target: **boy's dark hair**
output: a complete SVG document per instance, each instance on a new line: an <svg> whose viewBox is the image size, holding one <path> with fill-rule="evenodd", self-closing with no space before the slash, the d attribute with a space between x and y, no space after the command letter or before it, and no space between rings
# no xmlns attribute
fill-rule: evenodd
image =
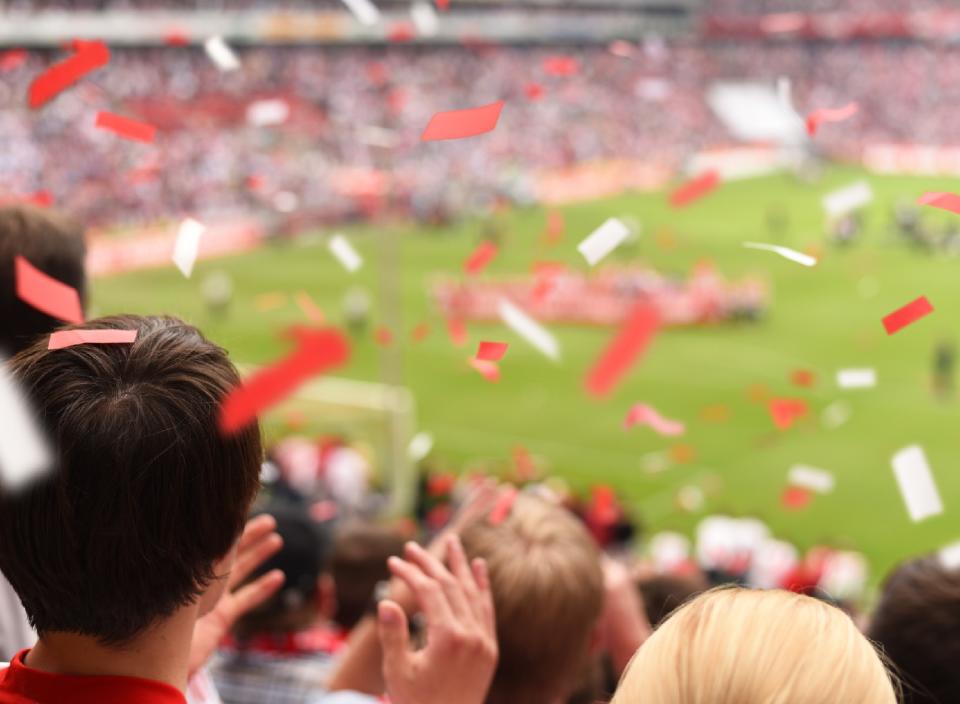
<svg viewBox="0 0 960 704"><path fill-rule="evenodd" d="M960 572L945 569L936 557L931 556L905 562L894 570L887 578L868 630L868 636L875 641L894 666L894 672L902 680L904 704L943 704L960 701L960 671L957 664L960 659Z"/></svg>
<svg viewBox="0 0 960 704"><path fill-rule="evenodd" d="M332 572L336 593L336 611L334 619L343 629L351 630L369 610L378 582L389 579L391 575L387 567L388 557L402 555L405 540L396 530L363 521L345 523L338 531L335 538L332 562Z"/></svg>
<svg viewBox="0 0 960 704"><path fill-rule="evenodd" d="M86 280L84 266L86 252L82 228L74 222L61 217L48 210L26 205L0 207L0 320L4 321L0 329L0 351L12 355L32 344L38 336L48 333L64 323L51 317L19 299L16 293L15 256L23 256L35 267L44 273L76 289L83 303L86 297Z"/></svg>
<svg viewBox="0 0 960 704"><path fill-rule="evenodd" d="M638 582L638 587L650 625L655 628L674 611L691 599L708 590L710 586L705 576L698 572L694 574L684 576L674 575L656 575Z"/></svg>
<svg viewBox="0 0 960 704"><path fill-rule="evenodd" d="M197 329L173 318L118 316L88 322L84 329L136 329L139 335L133 344L85 344L48 352L45 338L10 360L11 371L29 397L51 439L58 465L48 477L14 495L0 490L0 567L21 599L32 624L40 634L61 631L97 637L105 646L125 643L152 624L195 600L215 577L213 564L227 553L241 531L257 488L262 451L258 424L254 423L228 439L217 431L217 414L223 398L240 380L225 351L206 340Z"/></svg>

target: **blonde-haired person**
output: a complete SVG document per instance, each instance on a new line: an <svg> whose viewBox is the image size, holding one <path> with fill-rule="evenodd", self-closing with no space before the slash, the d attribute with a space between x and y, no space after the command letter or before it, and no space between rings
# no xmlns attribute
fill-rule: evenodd
<svg viewBox="0 0 960 704"><path fill-rule="evenodd" d="M611 704L897 704L894 685L878 653L843 612L814 598L783 591L762 591L734 588L709 591L682 607L663 623L635 654L621 680Z"/></svg>

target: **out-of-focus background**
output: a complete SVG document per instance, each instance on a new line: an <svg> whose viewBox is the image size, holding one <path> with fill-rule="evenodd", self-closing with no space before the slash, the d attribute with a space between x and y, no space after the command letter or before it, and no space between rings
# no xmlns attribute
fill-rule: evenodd
<svg viewBox="0 0 960 704"><path fill-rule="evenodd" d="M350 332L354 351L348 366L308 386L264 420L275 468L309 491L320 475L349 477L330 489L343 504L379 495L376 512L427 514L452 477L482 471L518 481L544 477L588 506L610 506L609 493L641 541L665 529L692 537L706 515L754 516L801 552L817 544L863 553L875 579L899 559L960 538L957 409L954 385L960 216L916 204L925 191L955 191L960 164L960 12L950 2L890 0L452 0L444 2L380 0L368 25L338 1L89 0L0 2L0 188L6 201L30 200L65 211L89 225L94 315L121 312L177 314L198 325L249 370L289 351L283 330L325 320ZM612 395L598 400L584 391L584 376L638 299L657 305L666 324ZM27 108L27 86L79 39L103 39L110 45L111 61L38 111ZM916 525L909 519L891 469L891 456L914 443L924 447L946 510ZM420 134L435 112L479 106L504 99L500 122L489 134L456 141L420 142ZM497 319L496 301L503 295L518 303L558 338L561 358L551 361ZM578 253L576 244L612 216L631 228L629 239L593 268ZM169 260L178 225L187 216L207 225L193 275L186 279ZM126 141L93 126L99 110L118 112L157 126L152 145ZM664 437L643 425L624 430L624 416L638 402L686 425L683 436ZM921 295L930 298L935 314L889 337L881 318ZM668 193L680 183L712 169L721 175L717 189L684 207L672 207ZM828 493L791 492L788 474L798 464L827 470L836 482ZM510 343L493 383L468 363L483 339ZM824 207L824 196L862 181L873 197L841 213ZM769 401L802 399L808 411L787 430L773 424ZM364 257L359 271L347 272L327 247L338 232ZM854 104L856 114L809 132L803 119L812 111ZM875 388L840 389L835 374L845 368L875 368ZM234 49L240 67L223 72L203 48L216 35ZM464 262L483 241L497 244L497 255L481 273L465 274ZM743 243L784 245L820 260L810 268Z"/></svg>

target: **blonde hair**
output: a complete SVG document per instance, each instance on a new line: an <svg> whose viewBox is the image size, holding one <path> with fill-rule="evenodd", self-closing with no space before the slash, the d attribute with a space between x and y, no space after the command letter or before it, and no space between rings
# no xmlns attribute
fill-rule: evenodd
<svg viewBox="0 0 960 704"><path fill-rule="evenodd" d="M716 590L703 594L675 612L636 653L623 676L611 704L897 704L895 688L881 658L847 615L822 601L785 591L759 591L735 588Z"/></svg>
<svg viewBox="0 0 960 704"><path fill-rule="evenodd" d="M582 524L565 509L535 497L519 494L508 517L496 525L485 519L470 525L461 535L468 556L483 557L487 561L495 607L498 643L500 653L495 677L486 701L511 703L544 702L567 695L577 685L589 656L592 635L603 605L603 578L599 550Z"/></svg>

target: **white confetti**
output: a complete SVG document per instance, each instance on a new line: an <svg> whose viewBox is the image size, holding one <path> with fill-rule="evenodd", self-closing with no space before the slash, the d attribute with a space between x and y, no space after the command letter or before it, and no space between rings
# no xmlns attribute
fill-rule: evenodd
<svg viewBox="0 0 960 704"><path fill-rule="evenodd" d="M380 14L378 8L369 0L343 0L344 4L361 24L368 26L375 24L380 20Z"/></svg>
<svg viewBox="0 0 960 704"><path fill-rule="evenodd" d="M835 481L833 474L829 471L806 465L800 464L792 466L788 473L788 482L793 486L805 488L821 494L829 493L834 489Z"/></svg>
<svg viewBox="0 0 960 704"><path fill-rule="evenodd" d="M810 267L816 265L818 260L814 257L783 246L761 243L746 242L742 245L747 248L769 251L776 253L785 258L805 266Z"/></svg>
<svg viewBox="0 0 960 704"><path fill-rule="evenodd" d="M786 76L780 76L777 80L776 87L778 99L783 107L788 110L795 113L795 110L792 99L792 92L791 79Z"/></svg>
<svg viewBox="0 0 960 704"><path fill-rule="evenodd" d="M287 121L290 111L289 105L285 100L279 99L267 99L255 101L247 107L246 114L246 123L256 126L269 126L282 124Z"/></svg>
<svg viewBox="0 0 960 704"><path fill-rule="evenodd" d="M425 432L419 432L411 440L408 446L408 457L413 462L418 462L425 458L433 448L434 440L430 434Z"/></svg>
<svg viewBox="0 0 960 704"><path fill-rule="evenodd" d="M841 388L848 389L871 388L876 387L877 379L876 371L871 368L863 368L861 369L846 369L838 370L837 375L837 385Z"/></svg>
<svg viewBox="0 0 960 704"><path fill-rule="evenodd" d="M339 261L348 272L352 273L358 270L362 265L363 261L360 255L343 235L337 233L329 240L328 247L331 252Z"/></svg>
<svg viewBox="0 0 960 704"><path fill-rule="evenodd" d="M40 429L30 405L10 373L5 359L0 358L0 416L3 420L0 424L0 481L7 490L16 490L49 471L53 464L52 454L46 439Z"/></svg>
<svg viewBox="0 0 960 704"><path fill-rule="evenodd" d="M947 570L954 570L960 567L960 540L945 546L938 551L938 556L941 566Z"/></svg>
<svg viewBox="0 0 960 704"><path fill-rule="evenodd" d="M605 257L625 240L630 235L630 230L623 222L616 218L610 218L588 236L578 245L577 249L584 257L590 266L593 266Z"/></svg>
<svg viewBox="0 0 960 704"><path fill-rule="evenodd" d="M208 38L204 45L207 54L220 71L226 72L236 70L240 68L240 63L238 58L232 49L228 46L222 37L218 35Z"/></svg>
<svg viewBox="0 0 960 704"><path fill-rule="evenodd" d="M172 257L174 263L186 278L190 278L198 254L200 239L206 229L204 225L193 219L187 218L180 225Z"/></svg>
<svg viewBox="0 0 960 704"><path fill-rule="evenodd" d="M498 313L503 322L515 332L550 359L555 360L559 359L560 353L558 342L553 335L535 320L522 310L506 299L501 298L498 305Z"/></svg>
<svg viewBox="0 0 960 704"><path fill-rule="evenodd" d="M410 14L419 34L423 36L433 36L437 34L439 24L437 14L432 4L423 0L419 0L413 3L410 9Z"/></svg>
<svg viewBox="0 0 960 704"><path fill-rule="evenodd" d="M892 458L893 470L911 520L917 522L942 513L943 505L923 449L915 445L899 451Z"/></svg>
<svg viewBox="0 0 960 704"><path fill-rule="evenodd" d="M829 216L833 218L839 217L866 205L873 200L874 194L869 184L865 181L859 181L828 194L822 199L823 206Z"/></svg>

